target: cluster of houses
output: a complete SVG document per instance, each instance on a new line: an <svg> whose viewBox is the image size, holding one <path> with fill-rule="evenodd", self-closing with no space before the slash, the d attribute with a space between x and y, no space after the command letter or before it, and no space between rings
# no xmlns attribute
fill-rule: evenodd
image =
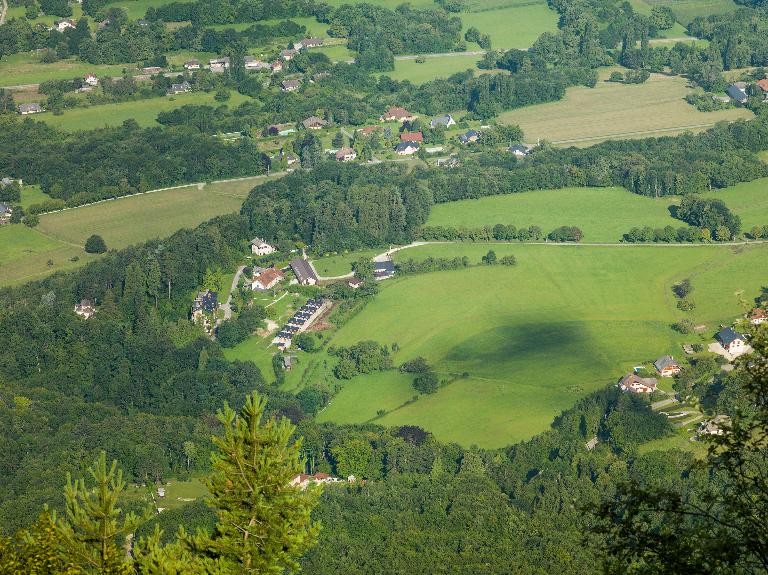
<svg viewBox="0 0 768 575"><path fill-rule="evenodd" d="M329 303L321 298L308 300L286 323L278 332L271 342L282 350L289 348L293 338L296 334L304 331L310 327L322 314L329 307Z"/></svg>
<svg viewBox="0 0 768 575"><path fill-rule="evenodd" d="M21 115L27 115L39 113L46 111L40 103L33 102L31 103L22 103L17 106L18 112ZM75 91L80 92L87 92L92 91L95 87L99 85L99 79L95 74L89 73L82 78L82 86Z"/></svg>
<svg viewBox="0 0 768 575"><path fill-rule="evenodd" d="M633 393L651 393L657 390L658 379L651 377L640 377L635 371L624 376L619 382L619 386L622 391ZM660 377L672 377L677 375L682 371L679 365L671 355L665 355L656 360L653 365Z"/></svg>

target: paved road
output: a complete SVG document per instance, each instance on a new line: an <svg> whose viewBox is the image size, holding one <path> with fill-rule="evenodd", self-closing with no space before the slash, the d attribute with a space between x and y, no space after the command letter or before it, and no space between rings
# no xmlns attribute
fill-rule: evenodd
<svg viewBox="0 0 768 575"><path fill-rule="evenodd" d="M231 305L232 297L232 293L236 290L241 276L245 266L240 266L237 270L232 282L229 296L226 302L219 307L224 311L224 319L227 320L231 319L232 313Z"/></svg>

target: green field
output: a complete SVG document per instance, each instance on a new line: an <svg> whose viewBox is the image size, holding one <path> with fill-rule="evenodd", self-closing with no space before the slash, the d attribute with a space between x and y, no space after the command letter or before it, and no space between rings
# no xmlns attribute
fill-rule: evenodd
<svg viewBox="0 0 768 575"><path fill-rule="evenodd" d="M159 7L159 6L170 3L168 0L118 0L120 1L110 2L105 6L105 10L114 7L118 7L122 8L127 12L128 16L131 20L141 19L145 17L147 9L150 7Z"/></svg>
<svg viewBox="0 0 768 575"><path fill-rule="evenodd" d="M697 306L691 317L714 331L720 323L733 321L740 313L736 291L743 290L748 298L762 287L768 246L733 247L604 247L495 245L497 255L516 254L519 264L514 268L498 266L427 274L392 280L370 305L341 328L331 343L345 346L367 338L401 347L393 356L396 364L419 355L426 357L443 378L455 380L435 394L396 409L390 407L413 395L408 380L389 373L367 386L352 380L320 416L321 421L366 421L380 409L390 410L379 422L385 425L417 424L433 432L441 440L496 448L531 436L547 428L554 416L584 394L612 383L631 367L665 353L681 355L680 343L700 336L680 336L668 326L680 316L669 286L684 277L692 278ZM466 255L476 262L488 249L488 245L451 244L426 246L398 252L398 258ZM470 377L456 379L452 375L466 372Z"/></svg>
<svg viewBox="0 0 768 575"><path fill-rule="evenodd" d="M529 48L543 32L557 32L558 14L547 6L547 2L543 0L532 1L528 0L519 0L505 7L491 10L473 11L460 14L465 30L473 25L483 34L487 34L491 36L492 49Z"/></svg>
<svg viewBox="0 0 768 575"><path fill-rule="evenodd" d="M346 44L337 44L335 45L329 45L311 49L311 53L322 53L328 56L329 59L334 62L354 60L355 53L348 48Z"/></svg>
<svg viewBox="0 0 768 575"><path fill-rule="evenodd" d="M454 227L479 227L500 223L526 227L536 224L546 232L562 225L575 225L583 229L585 242L616 242L621 240L623 234L636 226L662 227L669 225L680 227L684 223L671 217L669 207L675 203L675 199L665 198L656 199L634 194L622 188L567 188L554 190L544 190L497 196L440 204L433 206L427 225Z"/></svg>
<svg viewBox="0 0 768 575"><path fill-rule="evenodd" d="M33 52L8 55L0 57L0 83L4 86L10 86L40 83L47 80L66 79L81 77L88 73L93 73L99 76L121 76L124 68L133 68L133 65L94 65L74 59L69 59L50 64L44 64L40 62L40 55Z"/></svg>
<svg viewBox="0 0 768 575"><path fill-rule="evenodd" d="M119 248L159 237L165 237L184 227L189 228L218 215L238 211L249 191L258 183L264 181L264 177L207 185L202 189L192 186L127 197L41 216L39 226L32 230L20 225L0 227L0 243L5 249L0 254L0 285L17 284L61 270L79 266L94 258L83 251L84 240L93 233L103 235L109 248ZM48 266L48 260L53 260L54 266ZM74 263L69 259L74 257L79 258Z"/></svg>
<svg viewBox="0 0 768 575"><path fill-rule="evenodd" d="M629 85L599 81L595 88L577 87L569 88L564 99L556 102L535 105L502 113L499 119L502 123L517 124L524 130L526 142L536 142L538 138L562 145L589 145L602 140L620 138L640 138L675 134L687 131L699 131L709 127L718 121L752 117L752 113L744 109L731 109L707 113L701 113L682 99L690 92L685 79L654 74L645 84ZM609 71L603 70L601 80L609 76Z"/></svg>
<svg viewBox="0 0 768 575"><path fill-rule="evenodd" d="M37 203L41 203L51 198L41 190L39 185L26 185L22 187L21 203L22 207L26 209L31 205Z"/></svg>
<svg viewBox="0 0 768 575"><path fill-rule="evenodd" d="M650 13L650 8L654 6L667 6L672 9L678 21L685 26L697 16L705 17L714 14L721 14L735 10L739 7L731 0L636 0L633 5L640 4L644 4L648 6L648 13ZM640 9L636 7L639 12L644 13Z"/></svg>
<svg viewBox="0 0 768 575"><path fill-rule="evenodd" d="M415 84L421 84L439 78L446 78L454 74L471 69L478 72L477 63L481 57L476 55L462 55L445 56L427 56L425 63L417 63L415 59L395 60L395 70L391 72L382 73L398 81L408 80Z"/></svg>
<svg viewBox="0 0 768 575"><path fill-rule="evenodd" d="M313 258L312 262L319 275L328 277L344 275L350 273L354 262L362 258L368 259L384 250L362 250L349 253Z"/></svg>
<svg viewBox="0 0 768 575"><path fill-rule="evenodd" d="M755 225L768 225L768 178L763 178L750 182L742 183L731 187L705 194L704 196L722 199L731 210L741 217L743 231L748 231Z"/></svg>
<svg viewBox="0 0 768 575"><path fill-rule="evenodd" d="M75 108L67 110L61 115L54 115L49 113L41 114L38 118L55 127L68 131L86 130L119 125L127 119L134 119L142 126L158 125L156 121L157 115L161 112L171 110L186 105L206 105L218 106L213 93L197 92L191 92L174 96L166 96L119 103L97 105L85 108ZM234 107L250 98L233 91L227 105Z"/></svg>

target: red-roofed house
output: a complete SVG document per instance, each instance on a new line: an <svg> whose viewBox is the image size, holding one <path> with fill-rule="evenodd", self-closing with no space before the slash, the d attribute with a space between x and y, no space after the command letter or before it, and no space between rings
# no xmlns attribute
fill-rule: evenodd
<svg viewBox="0 0 768 575"><path fill-rule="evenodd" d="M420 132L404 132L400 134L400 138L401 142L416 142L423 143L423 134Z"/></svg>
<svg viewBox="0 0 768 575"><path fill-rule="evenodd" d="M357 155L356 150L346 147L348 148L343 148L337 151L335 155L336 160L344 162L348 161L352 161L356 159Z"/></svg>
<svg viewBox="0 0 768 575"><path fill-rule="evenodd" d="M750 322L754 325L759 325L768 320L768 311L763 308L756 308L751 311L750 317Z"/></svg>
<svg viewBox="0 0 768 575"><path fill-rule="evenodd" d="M377 131L384 129L380 126L371 126L360 129L361 134L365 136L369 136L373 133Z"/></svg>
<svg viewBox="0 0 768 575"><path fill-rule="evenodd" d="M261 291L271 289L286 276L281 271L275 268L269 268L254 276L252 283L252 289L255 291Z"/></svg>
<svg viewBox="0 0 768 575"><path fill-rule="evenodd" d="M415 120L418 117L401 107L392 107L383 115L380 118L381 121L391 121L410 122Z"/></svg>
<svg viewBox="0 0 768 575"><path fill-rule="evenodd" d="M761 88L764 92L768 92L768 79L761 79L756 82L756 85Z"/></svg>

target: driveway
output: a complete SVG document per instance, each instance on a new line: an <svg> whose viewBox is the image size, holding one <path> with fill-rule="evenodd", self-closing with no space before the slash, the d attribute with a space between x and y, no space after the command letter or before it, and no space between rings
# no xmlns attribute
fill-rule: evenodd
<svg viewBox="0 0 768 575"><path fill-rule="evenodd" d="M229 296L226 302L219 307L224 311L224 319L227 320L231 319L232 313L231 305L232 297L232 293L236 290L241 276L245 266L240 266L237 271L233 279L230 291Z"/></svg>

